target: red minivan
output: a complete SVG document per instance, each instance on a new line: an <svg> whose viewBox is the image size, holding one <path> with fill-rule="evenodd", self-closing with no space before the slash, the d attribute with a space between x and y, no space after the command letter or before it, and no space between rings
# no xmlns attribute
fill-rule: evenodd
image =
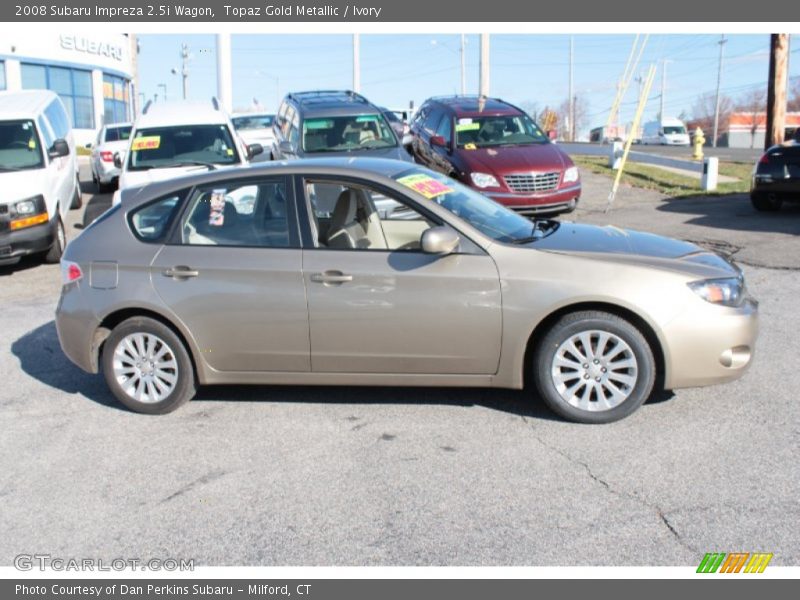
<svg viewBox="0 0 800 600"><path fill-rule="evenodd" d="M578 170L569 156L551 141L548 137L524 111L499 99L470 96L433 97L425 101L415 116L410 127L411 139L404 140L416 161L462 182L502 204L523 214L556 214L574 211L580 197L581 185Z"/></svg>

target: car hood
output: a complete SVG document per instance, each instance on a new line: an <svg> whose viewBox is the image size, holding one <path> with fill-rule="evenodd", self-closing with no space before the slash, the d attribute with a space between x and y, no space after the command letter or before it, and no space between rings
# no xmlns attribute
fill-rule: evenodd
<svg viewBox="0 0 800 600"><path fill-rule="evenodd" d="M192 166L173 168L156 168L138 171L123 171L120 177L119 186L120 189L145 185L151 183L174 179L186 175L206 172L209 170L204 166L203 165ZM243 164L237 165L226 165L217 167L220 169L224 168L239 167Z"/></svg>
<svg viewBox="0 0 800 600"><path fill-rule="evenodd" d="M553 233L533 243L529 247L544 251L573 254L577 254L606 261L660 268L666 270L679 271L702 277L727 277L739 275L739 269L729 261L716 253L705 249L693 243L648 233L619 228L614 226L599 226L566 222L562 222Z"/></svg>
<svg viewBox="0 0 800 600"><path fill-rule="evenodd" d="M307 153L304 158L318 158L349 157L356 158L360 157L371 158L385 158L399 160L409 162L413 162L407 151L400 145L395 147L381 148L363 150L332 152L321 152Z"/></svg>
<svg viewBox="0 0 800 600"><path fill-rule="evenodd" d="M537 144L516 146L502 146L487 148L480 148L473 150L459 149L458 153L465 163L469 171L479 171L497 174L538 171L560 171L573 163L562 150L552 143Z"/></svg>
<svg viewBox="0 0 800 600"><path fill-rule="evenodd" d="M26 199L36 195L42 193L42 184L44 180L40 173L43 169L27 169L19 171L0 171L0 180L3 191L0 203L13 203L17 201Z"/></svg>

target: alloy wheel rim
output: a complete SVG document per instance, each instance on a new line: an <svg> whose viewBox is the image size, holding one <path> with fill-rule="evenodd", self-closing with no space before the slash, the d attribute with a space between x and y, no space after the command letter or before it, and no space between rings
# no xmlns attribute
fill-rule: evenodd
<svg viewBox="0 0 800 600"><path fill-rule="evenodd" d="M179 372L177 360L173 351L165 341L156 335L145 333L133 333L124 337L115 347L113 357L113 370L115 379L125 394L132 399L144 403L156 403L162 401L170 395L177 385Z"/></svg>
<svg viewBox="0 0 800 600"><path fill-rule="evenodd" d="M586 330L571 336L556 349L551 365L551 377L557 391L563 400L572 406L584 411L595 412L610 410L618 406L628 399L634 390L638 373L638 362L629 344L619 336L608 331L596 330Z"/></svg>

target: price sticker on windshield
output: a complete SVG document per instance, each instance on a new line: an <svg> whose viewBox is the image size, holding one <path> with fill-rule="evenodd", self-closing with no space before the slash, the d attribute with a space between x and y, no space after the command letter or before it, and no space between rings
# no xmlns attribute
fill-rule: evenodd
<svg viewBox="0 0 800 600"><path fill-rule="evenodd" d="M135 139L132 143L131 150L133 151L152 150L160 148L161 136L143 136Z"/></svg>
<svg viewBox="0 0 800 600"><path fill-rule="evenodd" d="M419 193L429 199L442 195L453 192L454 189L426 174L414 174L397 179L398 182Z"/></svg>

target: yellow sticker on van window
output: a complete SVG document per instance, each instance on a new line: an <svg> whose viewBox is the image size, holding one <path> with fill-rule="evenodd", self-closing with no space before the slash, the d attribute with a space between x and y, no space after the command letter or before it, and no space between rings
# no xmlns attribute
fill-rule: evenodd
<svg viewBox="0 0 800 600"><path fill-rule="evenodd" d="M133 140L131 148L132 151L154 150L160 147L161 135L155 135L153 136L147 136L139 137Z"/></svg>
<svg viewBox="0 0 800 600"><path fill-rule="evenodd" d="M419 193L425 197L431 199L441 195L453 192L454 189L426 174L415 174L396 179L400 183Z"/></svg>
<svg viewBox="0 0 800 600"><path fill-rule="evenodd" d="M31 138L28 143L28 148L31 150L35 150L36 148L36 143L34 139L32 138Z"/></svg>
<svg viewBox="0 0 800 600"><path fill-rule="evenodd" d="M228 156L233 156L234 154L234 153L233 149L228 148L227 151L226 150Z"/></svg>
<svg viewBox="0 0 800 600"><path fill-rule="evenodd" d="M467 150L476 150L477 148L476 144L472 143L468 143L464 145L464 149Z"/></svg>

